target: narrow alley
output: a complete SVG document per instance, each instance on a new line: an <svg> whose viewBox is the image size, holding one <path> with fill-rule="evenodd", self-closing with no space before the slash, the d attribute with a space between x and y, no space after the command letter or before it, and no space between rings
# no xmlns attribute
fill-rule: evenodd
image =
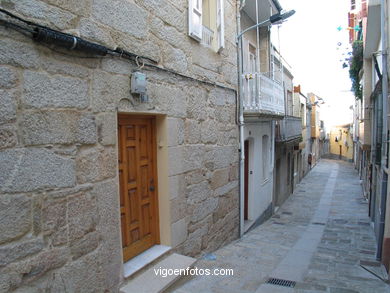
<svg viewBox="0 0 390 293"><path fill-rule="evenodd" d="M300 183L294 193L283 205L274 216L262 225L250 231L242 238L214 252L215 260L203 259L194 264L197 268L208 269L222 268L234 270L234 276L200 276L187 279L185 283L172 290L176 293L199 292L247 293L252 292L318 292L346 293L361 292L390 292L390 287L374 274L380 275L380 267L375 267L375 257L376 243L373 230L367 215L368 203L363 198L358 176L352 164L340 161L322 160ZM296 281L294 288L270 284L266 284L269 278L273 278ZM363 267L375 273L368 272Z"/></svg>

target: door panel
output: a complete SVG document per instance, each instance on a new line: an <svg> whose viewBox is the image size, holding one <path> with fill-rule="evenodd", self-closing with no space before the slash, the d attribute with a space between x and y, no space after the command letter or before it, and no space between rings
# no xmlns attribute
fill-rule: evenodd
<svg viewBox="0 0 390 293"><path fill-rule="evenodd" d="M159 243L158 215L157 198L157 190L154 184L157 182L156 173L156 160L155 119L152 117L139 117L119 115L118 120L119 158L120 201L122 241L124 261L126 261L142 252L155 244Z"/></svg>

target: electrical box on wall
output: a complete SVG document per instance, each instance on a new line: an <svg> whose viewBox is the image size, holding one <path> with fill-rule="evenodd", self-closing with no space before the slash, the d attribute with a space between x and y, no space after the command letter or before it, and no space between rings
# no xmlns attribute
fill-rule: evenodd
<svg viewBox="0 0 390 293"><path fill-rule="evenodd" d="M131 89L130 89L132 94L136 94L140 96L141 102L147 102L148 98L146 94L147 82L145 73L140 72L136 71L138 72L133 72L131 76Z"/></svg>

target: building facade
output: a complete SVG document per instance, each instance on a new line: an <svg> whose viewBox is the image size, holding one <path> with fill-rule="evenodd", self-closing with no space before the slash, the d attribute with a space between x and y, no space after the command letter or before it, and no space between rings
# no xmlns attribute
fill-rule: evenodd
<svg viewBox="0 0 390 293"><path fill-rule="evenodd" d="M126 263L150 248L160 245L186 255L195 256L203 252L214 250L239 236L238 157L238 128L236 122L236 90L237 84L236 43L236 1L129 1L119 0L75 1L35 0L1 2L2 8L31 23L22 22L1 12L1 19L20 26L25 35L13 30L11 25L0 25L0 191L0 291L49 292L117 292L126 277ZM259 137L269 137L258 142L263 149L272 149L273 133L272 123L266 121L247 129L248 137L259 131ZM70 47L64 48L49 36L62 33L69 33L60 37L71 40ZM265 172L272 183L272 167ZM105 51L104 58L97 55ZM77 51L83 45L83 52Z"/></svg>
<svg viewBox="0 0 390 293"><path fill-rule="evenodd" d="M357 100L355 107L355 114L357 118L354 126L357 130L356 167L359 171L362 181L363 193L369 202L369 209L368 213L372 220L377 240L377 257L389 271L390 255L390 221L388 175L388 131L389 127L388 114L388 91L389 81L388 77L389 65L388 54L384 54L389 51L389 24L388 20L389 6L386 1L362 1L351 2L351 10L349 14L349 21L361 28L356 31L350 32L350 41L353 47L360 48L362 61L361 70L362 75L359 81L361 88L361 95L356 95Z"/></svg>
<svg viewBox="0 0 390 293"><path fill-rule="evenodd" d="M261 223L273 214L274 163L275 145L275 121L283 119L285 112L283 76L282 67L278 65L275 57L276 53L271 43L270 26L263 26L249 31L243 34L241 47L242 65L240 81L242 87L243 111L244 161L243 181L244 193L241 199L241 232L245 232L254 225ZM247 1L240 11L240 32L269 18L272 14L280 13L281 7L277 1Z"/></svg>
<svg viewBox="0 0 390 293"><path fill-rule="evenodd" d="M302 162L302 153L300 148L302 140L302 122L300 97L294 94L293 77L289 70L283 65L284 76L283 80L285 88L285 117L281 120L276 122L275 135L275 170L274 193L274 206L278 207L286 200L288 196L294 192L296 186L300 180L300 170Z"/></svg>
<svg viewBox="0 0 390 293"><path fill-rule="evenodd" d="M354 154L354 146L352 128L352 124L343 125L332 127L330 134L330 151L329 153L332 158L353 162Z"/></svg>

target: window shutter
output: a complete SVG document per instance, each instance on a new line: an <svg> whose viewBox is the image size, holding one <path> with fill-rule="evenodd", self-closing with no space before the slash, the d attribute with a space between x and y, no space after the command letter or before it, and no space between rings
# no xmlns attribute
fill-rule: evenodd
<svg viewBox="0 0 390 293"><path fill-rule="evenodd" d="M218 51L219 53L224 47L224 6L223 1L225 0L217 0L217 29Z"/></svg>
<svg viewBox="0 0 390 293"><path fill-rule="evenodd" d="M198 41L201 41L202 37L202 0L189 0L189 17L188 15L189 23L189 36L193 38Z"/></svg>

